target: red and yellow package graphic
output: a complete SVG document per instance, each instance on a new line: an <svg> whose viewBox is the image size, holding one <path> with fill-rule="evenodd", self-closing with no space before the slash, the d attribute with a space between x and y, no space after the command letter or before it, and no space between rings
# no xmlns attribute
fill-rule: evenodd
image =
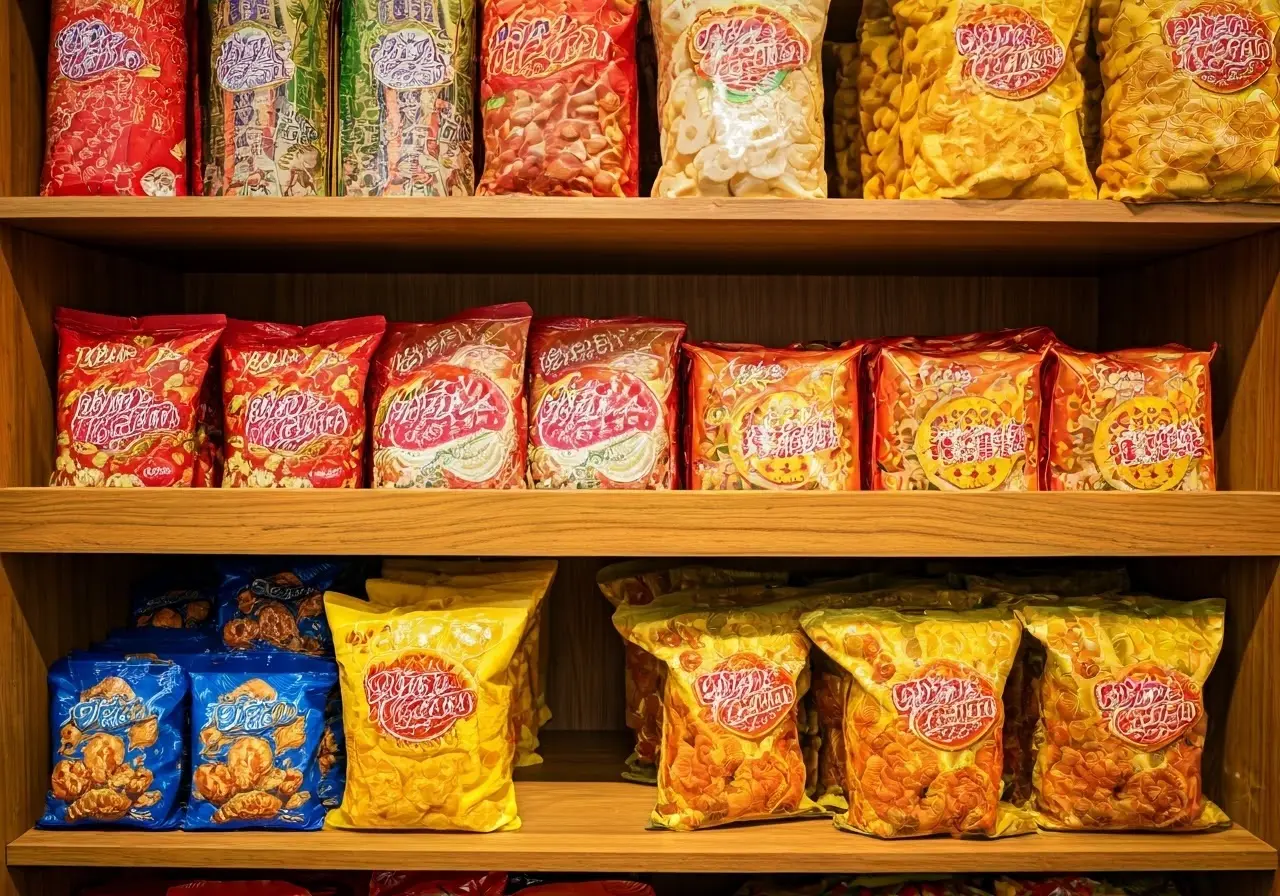
<svg viewBox="0 0 1280 896"><path fill-rule="evenodd" d="M1229 825L1226 815L1203 795L1202 758L1207 725L1202 691L1224 641L1224 600L1168 601L1146 598L1126 598L1118 600L1080 599L1057 605L1022 605L1016 611L1028 634L1044 644L1047 656L1042 684L1033 784L1040 827L1068 830L1182 830L1212 828Z"/></svg>
<svg viewBox="0 0 1280 896"><path fill-rule="evenodd" d="M625 638L657 656L667 665L662 746L658 768L657 803L650 820L652 827L693 830L731 823L814 814L821 811L805 793L806 765L800 742L799 703L806 689L809 644L799 628L799 605L794 599L743 606L729 604L700 610L680 601L661 601L646 607L620 606L613 621Z"/></svg>
<svg viewBox="0 0 1280 896"><path fill-rule="evenodd" d="M231 321L224 340L222 366L226 453L223 487L358 487L361 482L361 454L365 431L364 388L372 357L385 328L385 318L373 316L300 327L273 323Z"/></svg>
<svg viewBox="0 0 1280 896"><path fill-rule="evenodd" d="M874 375L875 405L872 444L872 483L875 490L1039 491L1042 372L1047 346L1025 351L1011 337L973 347L913 349L890 343L880 350Z"/></svg>
<svg viewBox="0 0 1280 896"><path fill-rule="evenodd" d="M999 802L1002 783L1002 693L1020 641L1020 627L1012 613L1004 610L932 610L911 613L872 607L848 609L823 609L804 614L803 626L816 645L850 674L844 719L848 811L835 819L838 826L885 838L948 834L954 836L1001 836L1035 829L1029 816Z"/></svg>
<svg viewBox="0 0 1280 896"><path fill-rule="evenodd" d="M476 194L508 194L635 197L639 191L638 92L636 57L637 2L633 0L487 0L483 4L481 84L485 166Z"/></svg>
<svg viewBox="0 0 1280 896"><path fill-rule="evenodd" d="M856 490L860 489L857 374L860 346L832 350L770 349L752 345L707 343L685 346L689 358L688 447L690 489Z"/></svg>
<svg viewBox="0 0 1280 896"><path fill-rule="evenodd" d="M440 610L378 604L330 592L325 597L325 610L335 639L347 752L347 773L343 802L326 816L327 825L340 828L415 829L487 832L520 828L512 779L515 745L511 727L512 692L508 668L533 614L534 597Z"/></svg>
<svg viewBox="0 0 1280 896"><path fill-rule="evenodd" d="M590 320L582 318L539 319L532 328L529 446L530 479L535 488L592 488L671 489L678 485L675 444L677 425L676 360L686 325L674 321L637 318Z"/></svg>
<svg viewBox="0 0 1280 896"><path fill-rule="evenodd" d="M41 195L98 195L171 196L187 194L188 5L185 0L115 3L104 0L56 0L52 5L51 39L49 52L45 158L41 179Z"/></svg>
<svg viewBox="0 0 1280 896"><path fill-rule="evenodd" d="M210 366L202 387L196 412L194 485L198 487L220 487L224 470L223 431L223 411L221 389L220 360L215 351L210 360Z"/></svg>
<svg viewBox="0 0 1280 896"><path fill-rule="evenodd" d="M58 429L53 486L189 486L194 485L196 408L214 349L227 322L223 315L171 316L124 318L60 308L54 313L59 342L56 416Z"/></svg>
<svg viewBox="0 0 1280 896"><path fill-rule="evenodd" d="M532 309L523 302L471 310L432 324L391 324L374 360L371 378L372 437L372 486L408 488L525 488L525 438L527 419L525 396L525 356Z"/></svg>
<svg viewBox="0 0 1280 896"><path fill-rule="evenodd" d="M1057 346L1051 410L1049 416L1047 477L1049 490L1194 491L1216 489L1209 365L1217 346L1203 353L1172 345L1154 349L1129 349L1100 355Z"/></svg>

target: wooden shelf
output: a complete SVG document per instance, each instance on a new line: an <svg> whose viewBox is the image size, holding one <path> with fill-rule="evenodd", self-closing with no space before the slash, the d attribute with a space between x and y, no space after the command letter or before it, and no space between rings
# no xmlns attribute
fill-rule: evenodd
<svg viewBox="0 0 1280 896"><path fill-rule="evenodd" d="M299 198L68 198L0 197L0 224L93 246L121 248L159 264L210 265L218 271L362 267L364 253L376 252L379 271L391 266L438 270L665 270L802 271L906 268L911 271L1032 268L1084 273L1081 266L1175 255L1280 227L1280 208L1244 204L1128 206L1110 201L919 201L911 202L687 199L681 200L627 200L503 197L417 199Z"/></svg>
<svg viewBox="0 0 1280 896"><path fill-rule="evenodd" d="M872 493L666 492L164 490L0 488L0 552L251 554L298 553L320 555L664 556L991 557L1062 556L1280 556L1280 492L1159 493Z"/></svg>

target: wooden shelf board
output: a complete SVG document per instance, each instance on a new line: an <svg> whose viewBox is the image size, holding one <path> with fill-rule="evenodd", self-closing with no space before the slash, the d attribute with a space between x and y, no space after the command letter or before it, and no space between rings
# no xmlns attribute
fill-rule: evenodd
<svg viewBox="0 0 1280 896"><path fill-rule="evenodd" d="M250 198L0 197L0 223L79 243L136 251L159 263L176 262L188 267L209 261L218 270L321 266L360 266L360 253L377 252L379 264L439 269L617 270L620 266L651 270L839 270L904 266L922 273L941 265L958 269L1045 267L1076 271L1083 264L1178 254L1280 227L1280 208L1245 204L1128 206L1110 201L924 201L655 199L629 200L503 197L419 199L301 198Z"/></svg>
<svg viewBox="0 0 1280 896"><path fill-rule="evenodd" d="M1021 557L1028 556L1280 556L1280 492L1160 493L865 493L293 490L0 488L0 552L56 553L397 555L602 556Z"/></svg>

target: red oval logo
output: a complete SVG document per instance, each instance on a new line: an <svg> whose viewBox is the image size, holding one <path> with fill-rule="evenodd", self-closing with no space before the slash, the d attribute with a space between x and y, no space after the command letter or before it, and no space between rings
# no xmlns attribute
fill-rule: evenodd
<svg viewBox="0 0 1280 896"><path fill-rule="evenodd" d="M1131 668L1127 673L1116 679L1097 683L1094 691L1097 704L1111 731L1119 738L1143 750L1152 751L1162 749L1180 737L1200 719L1203 710L1199 689L1191 679L1181 673L1163 668L1153 663L1141 663Z"/></svg>
<svg viewBox="0 0 1280 896"><path fill-rule="evenodd" d="M1202 4L1165 20L1163 30L1165 42L1173 49L1173 63L1179 69L1189 74L1201 87L1217 93L1234 93L1254 84L1266 74L1274 60L1273 38L1264 21L1255 13L1233 3L1216 2Z"/></svg>
<svg viewBox="0 0 1280 896"><path fill-rule="evenodd" d="M891 692L895 710L907 716L912 732L930 744L949 751L960 750L973 745L991 730L999 714L999 706L992 685L976 671L962 664L944 660L938 660L923 666L911 679L892 685Z"/></svg>
<svg viewBox="0 0 1280 896"><path fill-rule="evenodd" d="M1065 48L1045 22L1020 7L1005 4L981 5L955 27L956 50L965 58L962 74L978 81L987 92L1006 99L1026 99L1046 89L1062 69L1066 59Z"/></svg>
<svg viewBox="0 0 1280 896"><path fill-rule="evenodd" d="M379 431L379 439L386 445L414 451L433 449L485 431L501 431L506 427L511 416L510 402L499 386L487 377L469 369L448 365L438 365L431 368L427 379L389 398Z"/></svg>
<svg viewBox="0 0 1280 896"><path fill-rule="evenodd" d="M624 371L601 368L585 368L571 373L552 384L535 410L537 435L541 444L554 450L573 451L606 443L633 432L651 433L658 429L662 418L662 409L653 391L640 379Z"/></svg>
<svg viewBox="0 0 1280 896"><path fill-rule="evenodd" d="M177 466L171 461L164 457L147 458L137 469L136 473L146 487L167 487L175 483L179 477Z"/></svg>
<svg viewBox="0 0 1280 896"><path fill-rule="evenodd" d="M765 92L777 87L787 72L801 68L810 61L811 44L794 23L774 10L755 6L739 6L724 10L712 10L702 14L692 28L690 52L697 71L702 78L739 93Z"/></svg>
<svg viewBox="0 0 1280 896"><path fill-rule="evenodd" d="M477 707L477 694L465 671L442 656L426 651L405 651L391 661L370 663L365 672L364 688L372 723L387 735L406 742L421 743L436 740L449 731L456 722L474 715Z"/></svg>
<svg viewBox="0 0 1280 896"><path fill-rule="evenodd" d="M694 690L700 703L711 710L716 724L749 737L758 737L773 729L781 720L794 710L796 695L794 682L780 666L754 654L740 653L728 658L711 671L698 676L694 682Z"/></svg>

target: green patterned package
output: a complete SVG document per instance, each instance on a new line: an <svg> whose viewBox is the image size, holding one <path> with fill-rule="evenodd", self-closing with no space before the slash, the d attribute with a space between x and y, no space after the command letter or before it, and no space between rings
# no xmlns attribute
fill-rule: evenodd
<svg viewBox="0 0 1280 896"><path fill-rule="evenodd" d="M473 85L475 17L474 0L344 0L339 92L339 120L342 186L346 195L465 196L473 194Z"/></svg>
<svg viewBox="0 0 1280 896"><path fill-rule="evenodd" d="M205 115L203 125L203 192L207 195L305 196L327 194L327 96L330 13L329 0L208 0L211 57L205 85Z"/></svg>

